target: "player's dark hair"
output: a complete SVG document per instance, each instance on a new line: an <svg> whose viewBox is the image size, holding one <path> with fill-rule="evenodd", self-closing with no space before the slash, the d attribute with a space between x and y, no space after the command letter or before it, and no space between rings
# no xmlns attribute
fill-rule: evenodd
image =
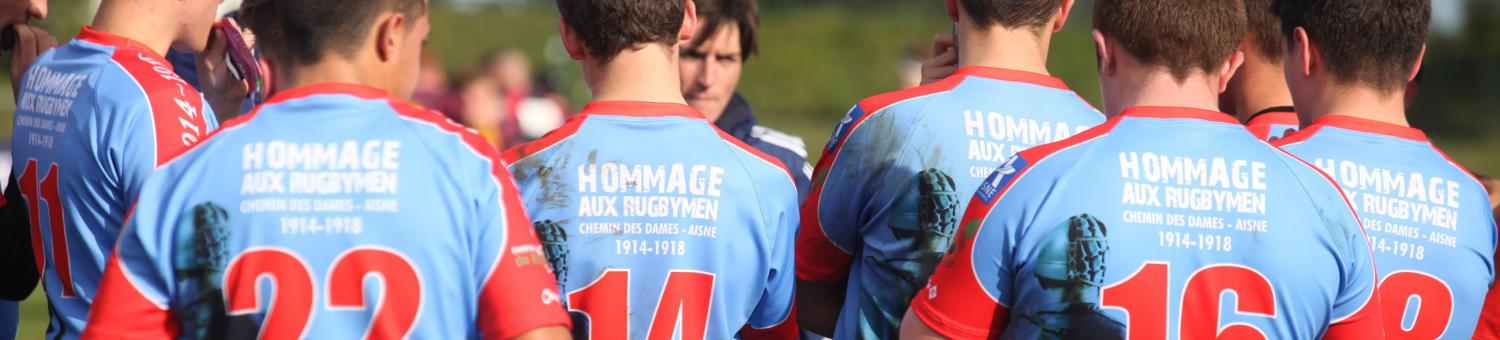
<svg viewBox="0 0 1500 340"><path fill-rule="evenodd" d="M975 23L981 27L987 27L997 25L1012 29L1024 28L1029 29L1039 29L1044 28L1061 5L1062 0L961 0L960 4L964 12L974 19Z"/></svg>
<svg viewBox="0 0 1500 340"><path fill-rule="evenodd" d="M1295 28L1302 27L1317 49L1334 78L1341 83L1358 82L1367 84L1388 93L1404 87L1425 42L1431 17L1431 0L1278 0L1274 8L1281 19L1282 34L1289 39Z"/></svg>
<svg viewBox="0 0 1500 340"><path fill-rule="evenodd" d="M1243 0L1246 10L1248 30L1248 35L1256 49L1256 53L1262 57L1274 61L1278 61L1282 59L1284 52L1285 41L1281 33L1281 22L1274 10L1274 0Z"/></svg>
<svg viewBox="0 0 1500 340"><path fill-rule="evenodd" d="M1097 0L1093 12L1093 24L1104 36L1114 39L1123 49L1146 65L1164 67L1179 81L1184 80L1194 71L1213 73L1232 56L1246 31L1245 9L1240 0Z"/></svg>
<svg viewBox="0 0 1500 340"><path fill-rule="evenodd" d="M580 37L588 54L602 62L607 62L626 49L635 49L639 45L657 43L671 46L677 39L677 34L682 25L686 0L556 0L562 21Z"/></svg>
<svg viewBox="0 0 1500 340"><path fill-rule="evenodd" d="M315 0L248 0L241 4L241 19L256 36L257 43L274 60L298 64L315 63L329 53L338 53L347 57L354 53L379 14L390 11L406 14L408 27L427 12L426 0Z"/></svg>
<svg viewBox="0 0 1500 340"><path fill-rule="evenodd" d="M758 9L755 0L696 0L697 16L702 33L694 37L688 46L695 49L726 24L735 24L738 28L740 37L741 53L741 59L747 59L758 51L757 33L758 17Z"/></svg>

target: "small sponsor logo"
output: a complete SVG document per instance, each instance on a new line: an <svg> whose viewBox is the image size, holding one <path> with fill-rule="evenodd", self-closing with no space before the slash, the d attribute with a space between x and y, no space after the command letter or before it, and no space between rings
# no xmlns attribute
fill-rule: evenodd
<svg viewBox="0 0 1500 340"><path fill-rule="evenodd" d="M979 188L976 194L984 204L989 204L999 192L1014 176L1020 168L1024 168L1028 163L1018 155L1013 155L1007 162L1000 166L993 172L989 176Z"/></svg>

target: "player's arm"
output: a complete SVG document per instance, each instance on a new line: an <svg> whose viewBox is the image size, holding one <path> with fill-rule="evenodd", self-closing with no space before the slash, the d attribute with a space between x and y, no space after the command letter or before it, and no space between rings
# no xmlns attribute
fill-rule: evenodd
<svg viewBox="0 0 1500 340"><path fill-rule="evenodd" d="M1055 191L1051 184L1059 182L1054 175L1027 166L1047 155L1032 149L1015 156L983 182L965 210L954 245L930 278L925 289L916 294L902 326L903 337L990 338L1003 332L1007 328L1009 307L1016 297L1011 285L1015 272L1011 264L1020 261L1009 257L1021 236L1038 218L1047 194Z"/></svg>
<svg viewBox="0 0 1500 340"><path fill-rule="evenodd" d="M779 195L765 197L764 202L781 202L781 206L767 209L767 216L774 217L773 224L768 225L766 231L772 248L770 252L771 260L770 270L767 274L765 290L751 315L748 325L739 334L746 339L797 339L799 331L798 322L794 317L796 313L794 307L796 283L794 251L799 220L795 188L787 187Z"/></svg>
<svg viewBox="0 0 1500 340"><path fill-rule="evenodd" d="M159 210L158 202L167 202L164 195L149 191L143 194L141 202L128 215L113 254L108 260L98 291L91 308L83 339L175 339L181 327L169 311L170 288L175 279L171 268L163 268L171 262L158 260L170 258L171 241L165 226L172 225L164 216L177 216L173 213Z"/></svg>
<svg viewBox="0 0 1500 340"><path fill-rule="evenodd" d="M1323 217L1334 235L1346 235L1345 243L1343 264L1346 275L1333 309L1333 319L1326 332L1324 339L1373 339L1384 338L1384 326L1377 288L1378 279L1372 252L1363 228L1355 214L1353 208L1335 186L1321 203L1327 208ZM1333 185L1332 179L1327 179L1328 185Z"/></svg>
<svg viewBox="0 0 1500 340"><path fill-rule="evenodd" d="M19 193L18 187L13 180L4 192L4 199L0 201L0 231L4 236L0 238L0 248L6 249L3 253L4 259L0 261L0 299L15 301L25 300L34 290L40 277L39 265L33 249L31 227L26 205Z"/></svg>
<svg viewBox="0 0 1500 340"><path fill-rule="evenodd" d="M834 133L815 169L810 193L801 207L801 225L796 242L796 264L798 321L801 327L818 334L828 336L832 334L842 306L853 253L859 246L859 231L863 223L862 210L874 189L866 184L877 169L859 169L860 159L879 156L864 151L867 135L859 133L857 128L865 114L862 107L856 104L847 114Z"/></svg>
<svg viewBox="0 0 1500 340"><path fill-rule="evenodd" d="M497 157L491 157L492 166L482 185L493 189L474 203L477 207L478 242L475 255L476 277L481 279L478 323L481 335L486 339L508 339L521 337L548 338L565 337L571 322L562 307L556 281L549 269L546 257L520 201L517 190Z"/></svg>

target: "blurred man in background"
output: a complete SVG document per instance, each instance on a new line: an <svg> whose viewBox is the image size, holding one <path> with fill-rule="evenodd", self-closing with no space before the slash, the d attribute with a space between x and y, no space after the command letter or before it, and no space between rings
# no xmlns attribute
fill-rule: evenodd
<svg viewBox="0 0 1500 340"><path fill-rule="evenodd" d="M1277 5L1287 52L1284 72L1300 115L1310 126L1274 144L1324 170L1350 195L1375 251L1380 282L1380 306L1385 312L1384 331L1391 338L1471 338L1481 313L1483 301L1495 278L1496 225L1485 188L1466 170L1437 149L1422 130L1409 126L1405 92L1422 65L1432 11L1430 1L1302 0L1278 0Z"/></svg>
<svg viewBox="0 0 1500 340"><path fill-rule="evenodd" d="M1235 115L1256 136L1264 140L1280 139L1301 128L1284 75L1283 58L1284 40L1280 32L1280 21L1273 11L1272 7L1274 0L1244 0L1248 27L1247 32L1238 47L1245 52L1245 62L1230 82L1228 90L1221 96L1220 106L1222 111Z"/></svg>
<svg viewBox="0 0 1500 340"><path fill-rule="evenodd" d="M985 176L1016 152L1033 146L1060 140L1103 122L1105 118L1057 78L1050 76L1046 66L1052 35L1062 30L1074 2L1070 0L947 0L944 5L957 33L952 55L958 67L952 76L931 84L867 98L853 107L836 128L815 173L812 192L803 205L803 224L798 238L797 261L799 319L805 329L834 338L895 338L908 303L926 281L958 230L958 214Z"/></svg>
<svg viewBox="0 0 1500 340"><path fill-rule="evenodd" d="M217 0L159 1L103 0L91 24L71 42L37 58L20 85L13 142L15 158L27 160L13 169L15 184L30 211L35 270L40 270L53 317L48 338L72 339L81 334L107 259L118 235L124 218L149 173L162 163L201 140L218 126L213 112L238 109L247 92L246 83L233 79L224 68L225 39L214 28ZM204 92L200 93L177 75L163 56L169 48L200 53L198 72Z"/></svg>
<svg viewBox="0 0 1500 340"><path fill-rule="evenodd" d="M29 296L34 289L39 274L27 259L32 257L31 233L26 208L14 184L14 178L6 177L0 184L0 188L6 195L0 199L0 240L0 249L0 273L14 276L0 282L0 337L15 336L19 316L17 302ZM46 19L48 5L46 0L2 0L0 4L0 27L4 27L1 39L6 45L1 47L7 50L11 60L9 72L13 95L18 93L23 75L37 56L56 45L55 39L42 29L26 24L31 19ZM0 170L9 176L12 165L8 144L0 156L5 164Z"/></svg>
<svg viewBox="0 0 1500 340"><path fill-rule="evenodd" d="M506 151L505 155L564 292L563 299L575 316L574 334L595 338L722 339L758 335L796 337L796 321L791 319L794 295L793 251L797 222L797 191L790 172L777 160L721 132L683 97L679 59L698 27L696 2L677 0L557 0L563 41L569 56L578 61L594 100L566 124L543 138Z"/></svg>
<svg viewBox="0 0 1500 340"><path fill-rule="evenodd" d="M499 127L500 145L502 149L534 140L562 125L567 117L567 108L564 100L536 86L529 58L518 49L500 49L484 59L486 64L483 69L496 87L502 101L500 108L501 118Z"/></svg>
<svg viewBox="0 0 1500 340"><path fill-rule="evenodd" d="M806 148L802 139L758 124L758 120L747 100L736 90L745 61L757 52L758 9L754 0L699 0L697 4L700 23L692 41L680 51L680 63L682 91L689 104L701 112L720 129L743 142L776 158L793 171L800 198L806 198L813 166L806 161Z"/></svg>
<svg viewBox="0 0 1500 340"><path fill-rule="evenodd" d="M1244 10L1238 1L1160 0L1097 0L1094 9L1094 37L1107 123L1064 141L1028 149L995 170L970 201L955 248L914 301L903 326L902 339L956 338L1075 339L1211 339L1216 337L1278 339L1379 339L1380 309L1375 307L1374 266L1359 223L1336 186L1313 168L1250 135L1234 117L1218 111L1218 99L1243 59L1235 47L1244 35ZM1234 306L1233 312L1219 313L1223 306Z"/></svg>
<svg viewBox="0 0 1500 340"><path fill-rule="evenodd" d="M189 339L353 339L479 339L554 339L566 336L567 318L558 301L556 286L497 151L440 114L406 102L416 84L422 47L430 31L426 0L345 1L262 0L245 3L244 18L263 39L275 72L277 94L250 114L230 122L212 138L166 164L145 183L109 264L85 337L92 339L184 338ZM275 277L274 295L258 288L264 276Z"/></svg>

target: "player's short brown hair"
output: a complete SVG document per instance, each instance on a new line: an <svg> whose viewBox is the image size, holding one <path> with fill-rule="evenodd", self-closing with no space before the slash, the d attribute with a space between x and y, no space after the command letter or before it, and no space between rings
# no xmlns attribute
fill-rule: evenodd
<svg viewBox="0 0 1500 340"><path fill-rule="evenodd" d="M1216 72L1221 65L1232 56L1246 31L1245 9L1240 0L1096 0L1093 14L1093 25L1104 35L1113 39L1131 55L1147 65L1165 67L1180 81L1186 79L1193 71Z"/></svg>
<svg viewBox="0 0 1500 340"><path fill-rule="evenodd" d="M1278 61L1282 59L1284 53L1285 41L1281 32L1281 22L1274 9L1274 0L1243 0L1246 10L1248 30L1248 35L1258 55L1272 61Z"/></svg>
<svg viewBox="0 0 1500 340"><path fill-rule="evenodd" d="M656 43L670 46L674 44L683 21L686 0L556 0L562 21L578 35L588 53L596 59L606 62L627 48L633 49L640 45Z"/></svg>
<svg viewBox="0 0 1500 340"><path fill-rule="evenodd" d="M997 25L1007 28L1015 29L1020 28L1037 29L1045 27L1061 4L1063 0L961 0L960 4L964 11L981 27L987 27Z"/></svg>
<svg viewBox="0 0 1500 340"><path fill-rule="evenodd" d="M1426 40L1431 14L1431 0L1278 0L1275 8L1282 21L1282 32L1288 40L1295 28L1302 27L1337 81L1342 83L1359 82L1367 84L1387 93L1404 88Z"/></svg>
<svg viewBox="0 0 1500 340"><path fill-rule="evenodd" d="M698 21L701 28L700 34L696 35L689 44L689 48L695 48L714 35L723 26L729 24L735 24L739 31L741 50L741 60L746 59L758 51L757 33L758 17L758 9L755 0L695 0Z"/></svg>
<svg viewBox="0 0 1500 340"><path fill-rule="evenodd" d="M304 64L316 62L331 52L349 56L356 50L379 14L390 11L402 13L407 16L406 25L410 25L427 12L427 0L364 0L360 1L344 0L247 0L241 4L241 17L244 23L256 36L257 44L275 61Z"/></svg>

